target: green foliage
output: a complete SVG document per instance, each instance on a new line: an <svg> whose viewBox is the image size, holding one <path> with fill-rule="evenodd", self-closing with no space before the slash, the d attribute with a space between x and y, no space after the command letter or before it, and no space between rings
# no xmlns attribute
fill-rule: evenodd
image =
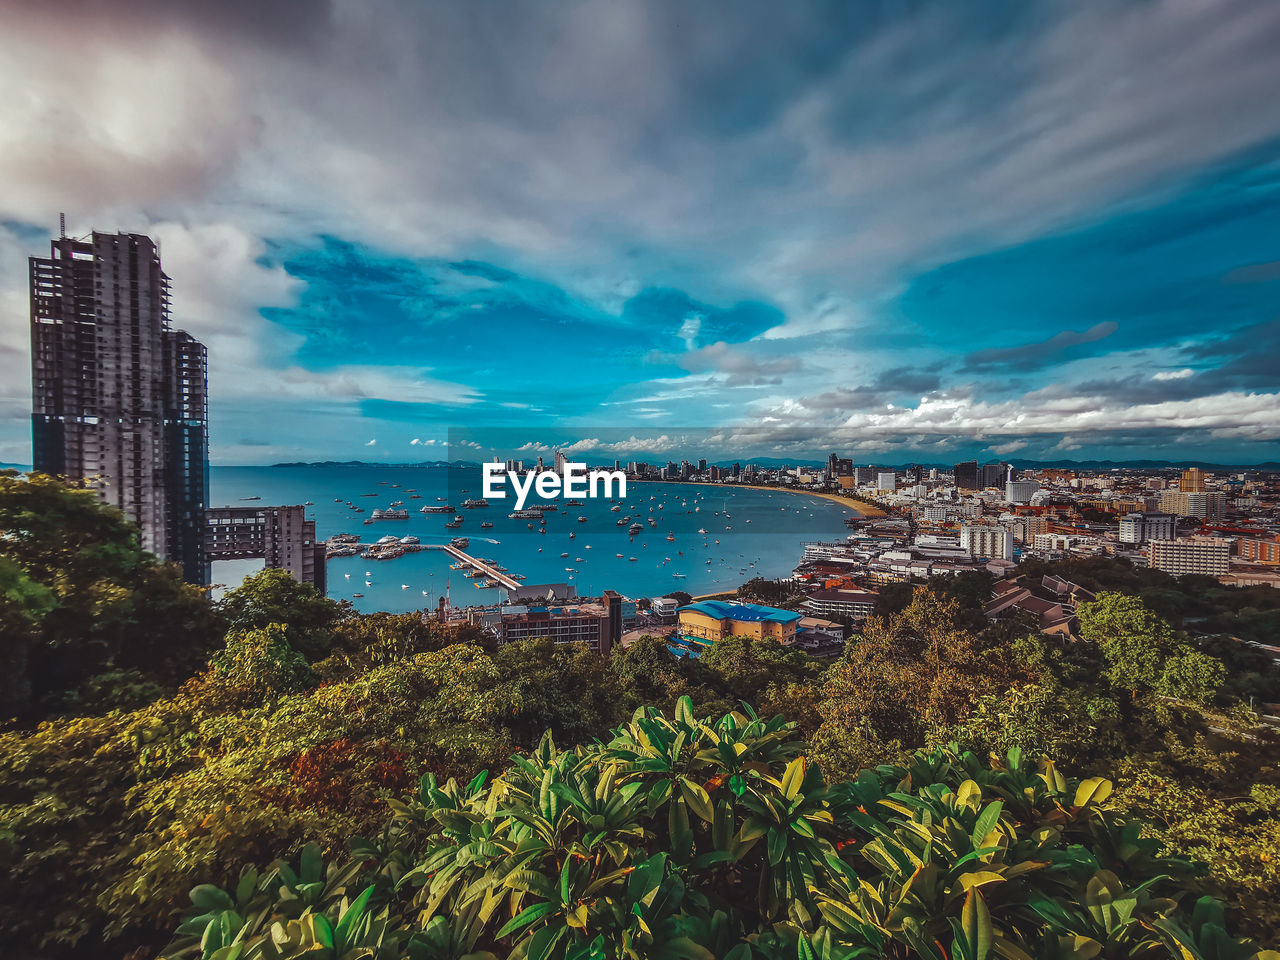
<svg viewBox="0 0 1280 960"><path fill-rule="evenodd" d="M943 738L973 710L974 691L1007 689L1015 680L1026 678L1026 671L1001 649L986 649L981 639L965 627L966 614L959 602L923 587L917 588L911 602L899 615L869 618L859 641L847 643L843 657L823 677L819 705L828 744L842 740L835 732L856 733L856 740L869 746L874 756L893 741L913 747Z"/></svg>
<svg viewBox="0 0 1280 960"><path fill-rule="evenodd" d="M791 725L742 712L700 721L683 698L671 717L643 708L607 741L561 751L549 736L496 780L481 774L465 785L426 776L415 799L392 803L393 817L374 840L353 839L351 857L324 866L318 846L304 847L297 868L280 860L263 875L248 867L230 889L201 885L191 891L191 909L165 956L210 958L405 957L431 960L645 958L678 960L890 957L947 958L1111 957L1276 958L1230 936L1218 902L1198 889L1192 864L1163 854L1158 841L1140 838L1141 826L1112 807L1110 780L1066 778L1051 762L1029 763L1015 750L989 765L952 749L915 753L906 766L863 770L854 781L830 783L806 757Z"/></svg>
<svg viewBox="0 0 1280 960"><path fill-rule="evenodd" d="M1137 597L1115 593L1101 593L1094 602L1082 604L1078 609L1082 638L1098 646L1105 662L1104 672L1111 684L1118 689L1159 694L1205 704L1216 694L1225 677L1225 670L1220 661L1196 650L1176 635L1168 623Z"/></svg>
<svg viewBox="0 0 1280 960"><path fill-rule="evenodd" d="M545 639L531 639L500 647L493 658L500 688L512 699L513 707L508 723L516 742L525 745L535 744L546 730L567 741L585 740L605 732L620 716L621 698L608 662L582 644L564 644Z"/></svg>
<svg viewBox="0 0 1280 960"><path fill-rule="evenodd" d="M313 685L316 677L305 658L289 644L286 625L271 623L262 628L229 632L225 648L210 660L211 671L218 680L242 688L257 699L264 699L278 694L298 692Z"/></svg>
<svg viewBox="0 0 1280 960"><path fill-rule="evenodd" d="M339 602L328 599L311 585L300 582L284 570L268 568L244 579L241 585L225 595L218 606L231 633L243 633L262 629L272 624L282 624L286 630L288 643L310 661L319 660L329 653L334 643L335 631L340 621L350 615L350 609Z"/></svg>
<svg viewBox="0 0 1280 960"><path fill-rule="evenodd" d="M1275 906L1280 748L1234 700L1242 662L1263 691L1271 665L1239 658L1238 645L1191 645L1151 598L1125 615L1098 617L1099 633L1079 641L1021 635L1018 623L989 627L978 613L980 583L931 584L867 625L834 665L765 641L729 640L695 660L674 657L660 638L645 638L605 660L578 646L532 641L486 652L473 629L452 630L411 615L359 615L275 576L250 579L225 609L234 624L209 666L182 686L113 658L56 695L63 710L104 713L0 734L0 924L16 947L47 955L154 953L192 882L203 884L177 949L212 956L326 955L420 957L539 955L716 957L971 956L1017 949L1038 956L1164 956L1246 957L1227 929L1280 941ZM0 629L44 630L62 595L0 548ZM1129 647L1146 634L1160 638L1164 657L1135 690L1109 680L1112 661L1136 672L1148 661ZM1001 850L979 853L959 840L998 801ZM1118 780L1120 789L1073 812L1078 784L1058 770ZM495 864L491 843L520 860L528 890L489 885ZM135 602L165 604L166 579L129 578ZM462 789L483 768L497 769L517 748L533 749L503 776ZM1159 844L1207 864L1208 876L1194 882L1180 860L1160 860ZM305 857L242 876L242 866L302 849ZM794 723L730 712L743 697ZM203 628L198 616L165 634L171 647ZM427 785L388 822L384 811L425 777ZM681 700L675 718L635 708ZM1210 886L1227 894L1226 913L1201 898ZM959 881L973 871L1001 873L1001 881ZM462 878L432 904L444 874ZM1021 757L1053 755L1059 766L1023 763ZM360 836L351 859L337 854L351 835ZM861 918L853 934L837 904Z"/></svg>
<svg viewBox="0 0 1280 960"><path fill-rule="evenodd" d="M200 666L221 635L222 627L203 591L184 583L176 566L163 564L141 548L136 528L117 510L103 505L92 491L74 489L50 477L0 470L0 715L31 719L63 711L85 698L75 689L88 678L115 669L141 671L151 678L167 682L187 676Z"/></svg>
<svg viewBox="0 0 1280 960"><path fill-rule="evenodd" d="M1025 561L1016 572L1037 578L1046 573L1057 575L1097 592L1119 592L1138 597L1152 610L1178 629L1194 624L1198 632L1233 636L1246 641L1266 641L1280 635L1280 591L1265 586L1243 587L1227 586L1210 577L1196 575L1177 577L1152 569L1136 567L1127 560L1098 557L1049 562L1043 561ZM1268 671L1273 696L1280 700L1280 670Z"/></svg>
<svg viewBox="0 0 1280 960"><path fill-rule="evenodd" d="M778 607L787 605L790 609L797 599L803 600L803 596L797 596L796 590L790 583L757 577L741 585L737 591L738 599Z"/></svg>

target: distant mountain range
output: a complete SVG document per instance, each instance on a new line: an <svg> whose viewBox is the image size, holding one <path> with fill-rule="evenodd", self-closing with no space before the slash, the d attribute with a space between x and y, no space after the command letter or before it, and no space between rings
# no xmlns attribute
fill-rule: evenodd
<svg viewBox="0 0 1280 960"><path fill-rule="evenodd" d="M1007 462L1019 469L1064 469L1089 471L1185 469L1189 467L1198 467L1208 471L1247 470L1280 471L1280 462L1271 461L1253 464L1225 464L1196 460L1169 461L1165 460L1061 460L1045 461L1010 458L1003 461L982 459L978 462ZM272 467L445 467L453 466L480 467L480 463L473 461L430 461L390 463L350 460L344 461L291 462L271 464ZM827 461L772 458L740 458L736 460L708 461L714 466L731 467L734 462L772 469L782 467L808 467L818 469L824 468ZM952 470L954 463L922 463L926 469L936 467L941 470ZM874 466L898 470L904 469L907 464L895 464L881 463ZM867 466L864 462L856 466Z"/></svg>
<svg viewBox="0 0 1280 960"><path fill-rule="evenodd" d="M400 462L395 463L381 462L369 462L357 460L342 461L286 462L272 464L271 467L288 467L292 468L303 467L418 467L422 468L458 466L479 466L469 461L452 462L448 461L438 461Z"/></svg>
<svg viewBox="0 0 1280 960"><path fill-rule="evenodd" d="M1174 461L1160 460L1127 460L1123 461L1097 460L1074 461L1076 460L1041 461L1010 459L1007 462L1020 469L1033 469L1052 468L1097 471L1116 469L1138 469L1142 470L1165 469L1183 469L1195 467L1210 471L1237 470L1257 470L1276 471L1280 470L1280 463L1273 461L1251 464L1224 464L1195 460Z"/></svg>
<svg viewBox="0 0 1280 960"><path fill-rule="evenodd" d="M1183 469L1195 466L1208 471L1251 470L1280 471L1280 463L1272 461L1254 464L1224 464L1195 460L1170 461L1164 460L1063 460L1043 461L1013 458L1002 458L978 459L978 463L1006 462L1018 469L1064 469L1089 471ZM790 460L774 458L743 458L736 461L729 460L715 461L713 465L730 468L735 461L745 467L749 463L757 467L776 468L780 466L822 468L826 466L826 460ZM925 469L934 468L949 471L955 466L955 461L946 463L920 463ZM877 463L872 465L888 470L903 470L908 464ZM855 466L866 467L867 463L855 461Z"/></svg>

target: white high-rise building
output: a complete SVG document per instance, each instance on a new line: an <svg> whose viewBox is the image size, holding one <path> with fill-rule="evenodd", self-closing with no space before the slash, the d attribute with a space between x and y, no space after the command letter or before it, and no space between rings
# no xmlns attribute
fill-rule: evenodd
<svg viewBox="0 0 1280 960"><path fill-rule="evenodd" d="M892 472L881 472L877 474L876 483L878 489L893 491L896 486L896 474Z"/></svg>
<svg viewBox="0 0 1280 960"><path fill-rule="evenodd" d="M1005 485L1005 500L1012 504L1029 504L1034 494L1040 490L1040 483L1035 480L1008 480Z"/></svg>
<svg viewBox="0 0 1280 960"><path fill-rule="evenodd" d="M1131 513L1121 518L1119 529L1119 539L1121 543L1138 544L1153 540L1174 540L1177 535L1177 518L1169 514L1161 513Z"/></svg>
<svg viewBox="0 0 1280 960"><path fill-rule="evenodd" d="M994 559L1013 560L1013 532L1006 527L987 524L963 524L960 531L960 546L968 550L973 557L983 559Z"/></svg>

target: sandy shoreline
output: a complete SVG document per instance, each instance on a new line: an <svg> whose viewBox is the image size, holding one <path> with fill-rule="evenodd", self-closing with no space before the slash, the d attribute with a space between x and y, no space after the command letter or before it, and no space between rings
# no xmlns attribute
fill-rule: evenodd
<svg viewBox="0 0 1280 960"><path fill-rule="evenodd" d="M857 499L832 493L811 491L799 488L767 486L737 483L722 485L707 483L692 483L676 480L656 480L629 478L627 483L638 482L670 483L699 488L711 488L722 486L732 489L749 489L770 492L779 492L825 499L839 504L857 513L864 518L885 517L886 513L878 507Z"/></svg>

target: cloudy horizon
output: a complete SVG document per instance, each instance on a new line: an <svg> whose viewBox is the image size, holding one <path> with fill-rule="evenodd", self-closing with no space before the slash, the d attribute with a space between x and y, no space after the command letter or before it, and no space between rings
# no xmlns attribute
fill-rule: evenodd
<svg viewBox="0 0 1280 960"><path fill-rule="evenodd" d="M530 445L589 441L595 424L648 437L703 430L725 439L723 457L822 457L830 449L871 463L978 459L1182 459L1244 464L1280 460L1280 16L1280 5L1262 0L952 5L578 2L555 5L363 2L198 3L106 0L37 5L1 0L0 76L10 94L0 104L0 461L30 462L27 256L45 256L63 210L71 233L124 230L157 237L173 288L173 321L209 346L211 453L215 465L327 459L416 460L458 428L519 430Z"/></svg>

